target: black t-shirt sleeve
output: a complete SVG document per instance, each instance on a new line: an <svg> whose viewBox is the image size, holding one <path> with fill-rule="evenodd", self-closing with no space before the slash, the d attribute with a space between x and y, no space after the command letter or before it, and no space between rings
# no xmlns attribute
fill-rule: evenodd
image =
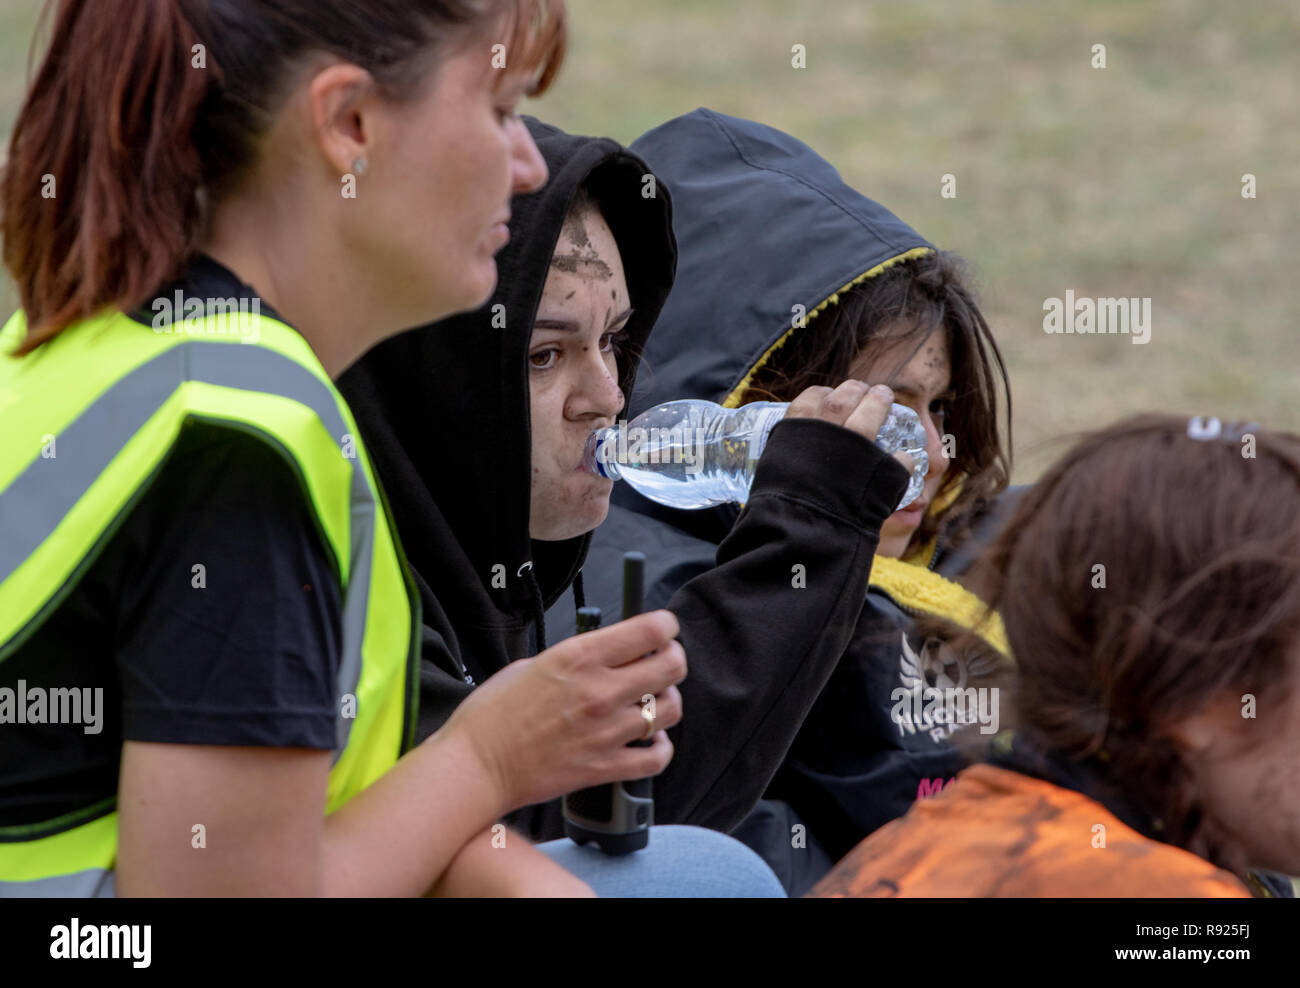
<svg viewBox="0 0 1300 988"><path fill-rule="evenodd" d="M342 647L342 611L337 572L295 473L281 454L261 440L229 428L191 422L163 470L114 541L110 578L116 581L114 656L121 687L123 739L150 742L334 749L338 703L337 679Z"/></svg>

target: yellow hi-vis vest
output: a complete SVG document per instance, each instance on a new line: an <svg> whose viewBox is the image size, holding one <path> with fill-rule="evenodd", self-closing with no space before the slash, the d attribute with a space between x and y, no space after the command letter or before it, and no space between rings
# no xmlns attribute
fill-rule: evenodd
<svg viewBox="0 0 1300 988"><path fill-rule="evenodd" d="M226 335L221 313L186 323L192 329L162 332L113 311L78 323L21 359L9 355L26 330L21 311L0 333L0 665L57 609L149 487L189 419L242 429L276 449L292 467L337 570L343 604L337 745L328 784L327 812L332 812L387 771L413 743L420 608L387 509L349 409L303 338L288 326L261 315L240 315L250 332ZM53 821L0 828L0 895L44 896L112 895L117 847L116 794L101 801Z"/></svg>

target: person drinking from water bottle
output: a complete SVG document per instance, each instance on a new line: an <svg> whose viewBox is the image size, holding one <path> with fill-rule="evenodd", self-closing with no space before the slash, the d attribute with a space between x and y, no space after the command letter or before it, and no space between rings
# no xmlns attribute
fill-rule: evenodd
<svg viewBox="0 0 1300 988"><path fill-rule="evenodd" d="M574 136L532 119L527 121L552 174L546 189L513 202L510 245L501 254L501 286L484 308L380 345L340 381L383 478L424 602L421 732L434 731L480 688L547 644L542 611L571 588L581 606L581 570L592 530L606 516L612 484L580 467L591 431L616 422L676 270L670 190L661 184L650 197L647 165L613 141ZM880 528L907 485L910 459L886 455L871 442L890 407L889 391L854 380L800 394L763 452L746 512L717 558L717 569L690 584L671 604L687 652L726 633L734 643L725 653L703 648L681 690L688 733L674 726L675 757L654 780L655 821L729 831L752 810L849 640ZM508 821L536 840L549 841L564 833L558 799L512 815ZM747 586L751 605L744 622L727 624L712 603L732 583ZM618 614L622 568L609 576L613 596L602 613ZM810 591L791 588L795 565L812 574ZM546 849L584 858L601 855L563 842ZM671 838L672 827L655 827L649 847ZM652 550L634 541L619 550Z"/></svg>

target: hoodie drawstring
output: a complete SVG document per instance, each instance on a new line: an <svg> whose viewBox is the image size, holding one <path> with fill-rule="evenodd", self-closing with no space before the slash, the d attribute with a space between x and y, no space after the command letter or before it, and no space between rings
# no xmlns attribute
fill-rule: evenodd
<svg viewBox="0 0 1300 988"><path fill-rule="evenodd" d="M545 627L545 607L540 587L534 574L532 565L530 560L520 567L519 574L527 573L533 606L533 619L537 654L547 649ZM585 607L585 591L582 572L580 570L576 575L572 586L576 610Z"/></svg>
<svg viewBox="0 0 1300 988"><path fill-rule="evenodd" d="M582 570L580 570L576 575L572 586L575 603L575 611L586 607L585 597L585 593Z"/></svg>
<svg viewBox="0 0 1300 988"><path fill-rule="evenodd" d="M522 575L527 570L529 586L531 592L533 608L533 620L536 642L536 652L539 653L546 650L547 646L545 630L545 607L540 587L536 579L532 563L528 561L520 567L518 575Z"/></svg>

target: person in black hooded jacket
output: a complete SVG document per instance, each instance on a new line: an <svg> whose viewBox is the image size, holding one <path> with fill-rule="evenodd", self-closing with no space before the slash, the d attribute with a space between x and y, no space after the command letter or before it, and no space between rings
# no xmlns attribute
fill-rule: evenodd
<svg viewBox="0 0 1300 988"><path fill-rule="evenodd" d="M589 532L558 540L537 538L529 522L535 451L530 428L530 345L538 306L573 201L584 186L612 232L626 275L631 314L621 331L620 397L630 395L639 355L671 286L676 260L669 195L641 160L611 140L572 136L531 119L528 123L552 175L543 191L514 200L510 243L498 256L501 280L494 298L478 312L414 331L375 349L340 381L381 474L420 593L424 617L419 736L435 732L476 685L514 661L546 648L543 614L571 584L579 601ZM687 716L669 733L677 752L655 783L655 823L689 823L727 832L744 818L759 799L850 637L881 523L906 489L909 459L889 457L868 440L885 417L888 398L850 381L827 406L828 388L813 389L800 416L793 411L774 431L757 469L750 501L706 576L683 588L671 603L692 667L681 689ZM743 583L764 619L746 627L717 628L713 584ZM563 836L559 800L514 813L507 821L537 841ZM710 645L720 633L731 642L726 662L714 663ZM591 428L611 421L615 408L590 416ZM800 589L790 573L802 565L811 590Z"/></svg>
<svg viewBox="0 0 1300 988"><path fill-rule="evenodd" d="M957 582L981 546L1009 515L1020 491L1005 491L1010 468L997 428L997 374L1006 383L1001 357L963 279L959 259L940 251L888 210L845 184L831 164L795 138L768 126L701 108L653 129L632 145L674 194L674 228L681 252L680 272L646 352L629 416L670 399L703 398L734 407L752 400L787 400L805 386L871 373L920 414L930 437L930 473L913 510L896 513L884 523L867 593L846 585L859 610L858 627L754 815L732 832L760 852L794 895L802 892L863 837L905 811L918 796L937 791L964 765L943 724L893 717L896 692L971 683L1007 652L998 628L990 628L987 654L955 657L918 628L918 618L967 626L981 610L976 597ZM647 553L647 604L672 608L675 593L709 573L740 512L734 504L693 512L662 507L619 484L607 521L595 533L586 569L594 603L609 607L622 550L634 546ZM725 628L762 623L767 602L752 599L747 584L714 577L706 604L719 618L715 636L692 644L717 664L744 660ZM572 608L561 599L547 616L552 632L562 633L573 624ZM822 475L849 468L846 459Z"/></svg>

